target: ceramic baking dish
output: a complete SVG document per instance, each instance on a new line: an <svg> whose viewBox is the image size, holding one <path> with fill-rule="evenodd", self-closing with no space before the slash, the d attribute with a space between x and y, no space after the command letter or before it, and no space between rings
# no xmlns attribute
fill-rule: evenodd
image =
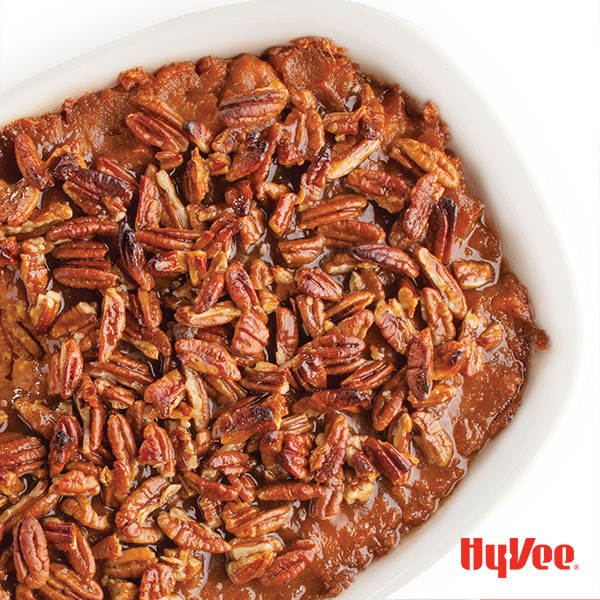
<svg viewBox="0 0 600 600"><path fill-rule="evenodd" d="M550 334L552 349L537 356L528 378L523 404L512 424L484 449L467 476L429 522L403 540L397 548L370 566L343 595L344 600L381 598L393 592L441 558L501 503L522 479L560 418L579 363L579 306L574 283L557 231L549 216L537 186L504 123L482 97L475 82L418 28L396 17L374 9L341 0L305 0L296 3L260 0L201 11L161 23L71 60L0 95L0 122L59 108L61 100L113 84L118 71L141 64L149 71L171 61L197 58L209 53L228 57L244 51L260 52L266 47L306 35L328 36L344 47L364 69L390 81L396 81L417 100L434 99L453 133L452 149L462 157L470 184L484 201L495 222L511 265L519 278L528 287L539 325Z"/></svg>

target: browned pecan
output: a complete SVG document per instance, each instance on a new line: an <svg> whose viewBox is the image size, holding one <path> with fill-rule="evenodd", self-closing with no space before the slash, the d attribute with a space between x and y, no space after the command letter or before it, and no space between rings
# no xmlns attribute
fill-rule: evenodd
<svg viewBox="0 0 600 600"><path fill-rule="evenodd" d="M363 245L351 247L348 252L351 257L356 259L362 263L370 264L378 266L383 269L404 274L410 277L416 277L419 273L419 268L413 259L402 250L383 244L366 244Z"/></svg>
<svg viewBox="0 0 600 600"><path fill-rule="evenodd" d="M340 300L343 290L341 285L330 276L318 268L314 268L302 267L296 271L295 279L299 292L315 298L319 298L325 300L336 301Z"/></svg>
<svg viewBox="0 0 600 600"><path fill-rule="evenodd" d="M300 399L293 406L293 412L297 414L308 410L318 413L328 413L340 410L347 410L351 411L368 404L370 397L367 393L350 389L330 389L316 392L311 395Z"/></svg>
<svg viewBox="0 0 600 600"><path fill-rule="evenodd" d="M94 496L100 494L100 486L96 476L86 474L78 469L68 471L63 475L59 475L53 479L55 488L62 496L71 497L84 495L87 496Z"/></svg>
<svg viewBox="0 0 600 600"><path fill-rule="evenodd" d="M422 317L429 327L433 337L433 342L435 347L445 341L452 340L456 334L452 313L437 290L428 287L422 289L420 294L421 302L421 309Z"/></svg>
<svg viewBox="0 0 600 600"><path fill-rule="evenodd" d="M439 421L431 413L424 411L417 411L411 414L415 432L413 439L415 443L422 451L428 463L440 466L444 466L448 464L452 458L454 451L452 440L442 427Z"/></svg>
<svg viewBox="0 0 600 600"><path fill-rule="evenodd" d="M295 212L295 207L297 200L296 194L290 193L285 193L280 196L272 212L268 222L269 226L276 235L281 236L285 235L291 225Z"/></svg>
<svg viewBox="0 0 600 600"><path fill-rule="evenodd" d="M182 476L184 484L196 493L205 498L216 501L232 501L238 499L238 491L231 486L205 478L193 472L185 472Z"/></svg>
<svg viewBox="0 0 600 600"><path fill-rule="evenodd" d="M288 505L281 506L268 510L261 511L254 506L250 506L243 503L228 503L222 511L222 517L227 531L239 537L254 537L276 531L288 525L292 512Z"/></svg>
<svg viewBox="0 0 600 600"><path fill-rule="evenodd" d="M263 320L254 310L249 310L244 312L236 323L233 336L230 347L231 351L236 354L250 357L262 355L265 347L269 343L270 332Z"/></svg>
<svg viewBox="0 0 600 600"><path fill-rule="evenodd" d="M453 315L462 319L467 311L467 305L465 297L458 284L441 261L429 252L426 248L419 246L414 250L413 254L429 281L437 288Z"/></svg>
<svg viewBox="0 0 600 600"><path fill-rule="evenodd" d="M229 560L226 566L227 572L231 580L238 585L248 582L261 576L272 563L276 556L276 552L280 551L283 547L277 538L265 535L252 538L234 538L231 543L231 548L228 553Z"/></svg>
<svg viewBox="0 0 600 600"><path fill-rule="evenodd" d="M346 219L353 219L361 216L367 204L367 200L362 196L354 194L342 194L326 200L323 200L314 207L308 208L300 214L299 223L299 227L303 229L311 229L333 223L337 223Z"/></svg>
<svg viewBox="0 0 600 600"><path fill-rule="evenodd" d="M477 289L493 282L495 277L494 269L491 264L483 261L460 260L452 262L452 268L458 283L462 289Z"/></svg>
<svg viewBox="0 0 600 600"><path fill-rule="evenodd" d="M406 481L410 470L414 465L418 464L418 459L410 454L400 452L388 442L383 442L370 436L363 444L363 448L372 459L377 467L382 473L387 478L395 485Z"/></svg>
<svg viewBox="0 0 600 600"><path fill-rule="evenodd" d="M148 519L149 515L167 503L179 490L181 486L169 483L165 478L158 476L146 480L127 497L115 515L115 525L122 539L126 541L140 544L155 543L162 538L161 532Z"/></svg>
<svg viewBox="0 0 600 600"><path fill-rule="evenodd" d="M504 338L504 334L502 326L497 322L496 322L489 325L481 334L478 339L479 345L486 350L491 350L499 346L502 342Z"/></svg>
<svg viewBox="0 0 600 600"><path fill-rule="evenodd" d="M182 548L214 553L215 554L223 553L227 552L230 548L229 544L206 524L197 522L180 509L172 508L169 513L164 512L158 515L157 522L160 527L167 536Z"/></svg>
<svg viewBox="0 0 600 600"><path fill-rule="evenodd" d="M278 556L259 579L264 586L272 587L283 585L295 578L314 560L317 549L317 545L313 540L305 539L300 539Z"/></svg>
<svg viewBox="0 0 600 600"><path fill-rule="evenodd" d="M108 557L104 567L105 574L110 577L139 579L147 568L157 562L156 556L151 548L146 547L135 547L122 550L119 556L112 558Z"/></svg>
<svg viewBox="0 0 600 600"><path fill-rule="evenodd" d="M81 429L77 421L72 416L64 415L57 420L54 430L53 435L50 441L50 449L48 458L50 466L50 474L53 475L59 474L64 468L66 464L76 457L79 451L79 442L81 435Z"/></svg>
<svg viewBox="0 0 600 600"><path fill-rule="evenodd" d="M25 133L19 133L14 140L14 151L17 164L22 175L27 184L39 190L43 190L51 187L54 183L53 179L41 157L36 145L29 135Z"/></svg>
<svg viewBox="0 0 600 600"><path fill-rule="evenodd" d="M283 259L287 265L294 268L311 263L321 254L325 243L325 238L321 235L315 235L315 236L293 240L283 241L279 242L278 247Z"/></svg>
<svg viewBox="0 0 600 600"><path fill-rule="evenodd" d="M432 173L428 174L420 178L410 192L410 203L404 214L403 223L404 231L410 239L417 240L421 238L425 230L434 202L440 199L444 189L437 181L436 175Z"/></svg>
<svg viewBox="0 0 600 600"><path fill-rule="evenodd" d="M406 382L406 373L403 368L395 374L384 386L374 399L371 415L373 426L377 431L383 431L401 411L408 392Z"/></svg>
<svg viewBox="0 0 600 600"><path fill-rule="evenodd" d="M245 442L251 435L271 429L278 429L281 419L288 412L284 397L278 394L272 394L263 400L258 400L251 398L239 402L231 408L223 411L212 426L213 436L220 438L222 444Z"/></svg>
<svg viewBox="0 0 600 600"><path fill-rule="evenodd" d="M440 150L418 141L408 138L400 138L395 141L395 146L390 153L391 157L402 162L402 155L406 156L425 172L433 174L439 183L448 188L456 188L460 181L460 176L458 171L453 162Z"/></svg>
<svg viewBox="0 0 600 600"><path fill-rule="evenodd" d="M173 446L169 437L166 431L156 423L152 421L144 430L144 438L138 453L138 460L140 464L154 466L162 477L173 477L175 474L175 455Z"/></svg>
<svg viewBox="0 0 600 600"><path fill-rule="evenodd" d="M88 215L96 215L107 212L117 220L122 219L131 202L136 187L128 182L107 173L84 168L80 168L69 174L67 181L63 185L63 191Z"/></svg>
<svg viewBox="0 0 600 600"><path fill-rule="evenodd" d="M382 208L392 213L398 213L403 209L408 197L409 191L409 187L406 181L402 178L398 176L389 174L381 170L367 169L354 169L346 178L347 185L353 189L360 192L370 199L374 201Z"/></svg>
<svg viewBox="0 0 600 600"><path fill-rule="evenodd" d="M338 471L344 462L346 453L346 446L350 432L350 427L346 418L343 415L339 414L331 417L328 422L323 433L316 437L317 447L311 452L309 463L312 474L313 473L315 481L323 483L332 478Z"/></svg>
<svg viewBox="0 0 600 600"><path fill-rule="evenodd" d="M4 180L0 180L0 222L5 223L11 227L18 227L24 225L32 216L40 201L41 196L41 192L37 189L26 184L25 180L22 180L16 184L12 185L8 184Z"/></svg>
<svg viewBox="0 0 600 600"><path fill-rule="evenodd" d="M385 383L391 376L395 369L393 365L386 359L381 359L367 362L363 364L350 375L343 380L340 385L347 388L366 391L376 389Z"/></svg>
<svg viewBox="0 0 600 600"><path fill-rule="evenodd" d="M482 369L484 360L484 352L482 347L478 344L477 337L479 328L481 324L481 320L474 312L470 311L466 313L461 325L460 332L457 341L464 347L464 355L461 366L461 371L468 376L473 376Z"/></svg>
<svg viewBox="0 0 600 600"><path fill-rule="evenodd" d="M125 326L125 303L121 294L114 288L109 288L104 291L102 307L102 314L100 326L99 338L98 361L101 363L107 362L116 348L122 336Z"/></svg>
<svg viewBox="0 0 600 600"><path fill-rule="evenodd" d="M434 367L433 360L434 357L433 342L430 328L425 328L416 335L411 342L407 356L407 362L406 379L408 388L418 401L425 401L428 397L433 387L433 371Z"/></svg>
<svg viewBox="0 0 600 600"><path fill-rule="evenodd" d="M105 532L110 526L108 516L98 514L87 497L79 496L70 498L67 498L60 504L60 508L64 514L71 517L87 528Z"/></svg>
<svg viewBox="0 0 600 600"><path fill-rule="evenodd" d="M154 406L157 418L166 419L185 397L186 388L180 373L177 369L173 369L163 377L155 381L146 388L144 392L144 401Z"/></svg>
<svg viewBox="0 0 600 600"><path fill-rule="evenodd" d="M122 545L116 534L112 533L99 541L93 546L92 550L94 558L98 560L108 560L112 561L122 556L124 552Z"/></svg>
<svg viewBox="0 0 600 600"><path fill-rule="evenodd" d="M122 261L128 273L142 289L148 290L152 288L154 284L153 277L147 272L146 261L146 257L133 229L128 225L126 221L122 221L119 226L119 248Z"/></svg>
<svg viewBox="0 0 600 600"><path fill-rule="evenodd" d="M244 267L243 263L234 260L227 268L225 275L225 284L230 297L239 309L244 310L248 310L256 307L258 303L258 297L252 283L250 276Z"/></svg>
<svg viewBox="0 0 600 600"><path fill-rule="evenodd" d="M52 436L57 418L58 418L54 411L41 401L37 400L32 400L26 397L18 397L13 400L13 409L18 413L20 417L29 427L49 440Z"/></svg>
<svg viewBox="0 0 600 600"><path fill-rule="evenodd" d="M146 144L159 147L160 149L176 152L185 152L188 147L188 143L184 135L173 126L161 119L150 115L145 115L141 113L130 113L125 119L127 126L138 139Z"/></svg>
<svg viewBox="0 0 600 600"><path fill-rule="evenodd" d="M361 245L384 242L385 236L385 232L382 228L375 224L357 220L358 219L346 219L324 225L320 225L317 230L325 239L325 245L329 247L350 247L356 245Z"/></svg>
<svg viewBox="0 0 600 600"><path fill-rule="evenodd" d="M326 316L323 302L320 298L309 295L300 295L296 297L296 303L304 328L310 337L315 338L323 333Z"/></svg>
<svg viewBox="0 0 600 600"><path fill-rule="evenodd" d="M326 520L331 518L340 513L343 499L344 499L344 474L342 468L323 486L325 489L325 493L323 497L318 497L312 500L310 508L310 514L315 518L321 520Z"/></svg>
<svg viewBox="0 0 600 600"><path fill-rule="evenodd" d="M176 582L172 568L167 564L158 564L149 566L142 575L139 590L139 600L160 600L171 597L171 594L174 590Z"/></svg>
<svg viewBox="0 0 600 600"><path fill-rule="evenodd" d="M281 368L271 363L260 361L252 367L245 367L243 378L239 383L247 390L257 392L263 392L284 394L288 392L290 387L289 380L289 374L287 369Z"/></svg>
<svg viewBox="0 0 600 600"><path fill-rule="evenodd" d="M384 338L398 352L402 354L406 354L410 344L417 332L412 321L408 318L397 300L391 299L387 304L382 301L378 303L374 312L374 320Z"/></svg>
<svg viewBox="0 0 600 600"><path fill-rule="evenodd" d="M48 284L48 270L46 266L44 254L45 244L42 238L30 239L21 243L20 268L21 278L26 288L30 302L35 305L39 295L44 293Z"/></svg>
<svg viewBox="0 0 600 600"><path fill-rule="evenodd" d="M301 177L300 190L298 201L300 203L306 202L307 205L311 205L320 198L324 190L331 167L331 147L325 143L322 147L315 158Z"/></svg>
<svg viewBox="0 0 600 600"><path fill-rule="evenodd" d="M332 150L332 155L331 166L327 178L330 180L340 178L348 174L365 160L380 147L380 141L377 139L363 139L350 144L346 141L338 142Z"/></svg>
<svg viewBox="0 0 600 600"><path fill-rule="evenodd" d="M178 357L182 364L191 368L201 373L223 377L226 379L239 380L241 375L237 367L236 361L230 355L225 348L218 344L201 340L185 339L180 339L175 344L175 349Z"/></svg>
<svg viewBox="0 0 600 600"><path fill-rule="evenodd" d="M98 583L92 579L78 575L76 572L62 564L58 563L50 563L50 575L47 581L37 592L44 600L54 600L57 598L81 598L85 600L103 600L104 596L104 592Z"/></svg>
<svg viewBox="0 0 600 600"><path fill-rule="evenodd" d="M48 581L50 562L48 554L46 538L43 530L38 520L32 517L26 517L16 525L13 531L13 555L16 573L18 581L25 584L32 589L38 589Z"/></svg>
<svg viewBox="0 0 600 600"><path fill-rule="evenodd" d="M445 264L449 263L454 239L454 234L457 220L458 208L456 204L449 196L445 196L433 209L430 219L430 230L432 231L433 245L433 254Z"/></svg>

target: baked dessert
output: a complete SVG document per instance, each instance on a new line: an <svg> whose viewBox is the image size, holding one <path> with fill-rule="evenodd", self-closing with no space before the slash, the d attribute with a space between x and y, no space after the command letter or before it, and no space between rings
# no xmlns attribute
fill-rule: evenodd
<svg viewBox="0 0 600 600"><path fill-rule="evenodd" d="M0 134L0 538L1 597L22 599L317 598L338 595L368 563L393 548L410 530L424 522L466 474L471 460L512 418L519 405L534 349L547 347L547 336L536 326L526 290L511 271L480 201L469 193L459 158L448 148L450 135L433 102L420 107L398 87L365 74L331 39L305 38L267 50L262 57L246 54L229 60L213 57L168 65L151 74L138 67L120 74L118 85L65 103L59 112L12 122Z"/></svg>

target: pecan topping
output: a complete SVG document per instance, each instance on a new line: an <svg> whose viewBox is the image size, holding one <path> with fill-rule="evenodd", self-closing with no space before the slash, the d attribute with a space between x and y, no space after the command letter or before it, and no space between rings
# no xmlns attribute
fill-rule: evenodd
<svg viewBox="0 0 600 600"><path fill-rule="evenodd" d="M451 151L449 130L432 102L420 106L398 86L372 80L330 39L307 37L254 54L172 63L151 74L139 67L120 74L117 87L65 102L60 113L16 120L0 131L0 377L4 401L0 409L0 597L54 600L164 600L212 593L237 596L338 594L372 555L357 548L369 530L377 554L387 551L405 531L428 518L464 473L472 454L509 421L520 400L532 347L546 348L548 337L536 326L526 289L512 275L481 203L470 194L459 157Z"/></svg>

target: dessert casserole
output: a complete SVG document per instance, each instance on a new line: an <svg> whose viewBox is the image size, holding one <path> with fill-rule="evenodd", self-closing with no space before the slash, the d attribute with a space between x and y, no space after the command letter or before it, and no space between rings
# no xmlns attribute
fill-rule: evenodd
<svg viewBox="0 0 600 600"><path fill-rule="evenodd" d="M307 37L254 54L169 64L152 74L139 67L120 73L117 86L65 101L59 112L13 121L0 132L0 598L63 600L215 598L305 599L335 596L351 584L356 574L428 518L466 473L473 456L511 420L518 408L534 351L548 346L547 336L536 325L526 290L510 269L483 205L468 189L459 157L451 151L449 130L432 101L420 106L399 87L365 73L330 39Z"/></svg>

